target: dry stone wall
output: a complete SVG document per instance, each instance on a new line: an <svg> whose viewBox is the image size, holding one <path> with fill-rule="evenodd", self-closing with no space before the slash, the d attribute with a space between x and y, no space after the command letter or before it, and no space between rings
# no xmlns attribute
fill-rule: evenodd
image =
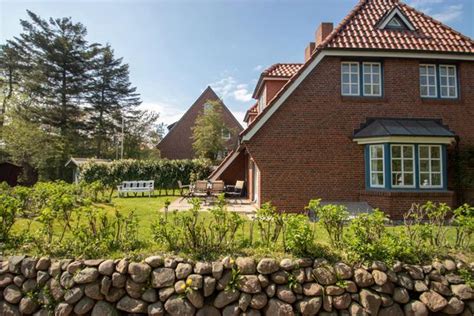
<svg viewBox="0 0 474 316"><path fill-rule="evenodd" d="M466 275L473 274L474 265L448 260L422 266L397 263L389 267L380 262L375 262L370 266L350 266L344 263L330 264L321 259L285 259L278 261L267 257L257 262L252 258L238 258L234 260L228 257L216 262L195 262L186 259L156 256L149 257L141 262L132 262L127 259L117 260L54 260L45 257L37 258L16 256L2 259L0 266L0 315L88 315L99 316L137 314L160 315L198 315L202 316L227 315L377 315L385 316L396 315L474 315L474 290L464 281L470 279Z"/></svg>

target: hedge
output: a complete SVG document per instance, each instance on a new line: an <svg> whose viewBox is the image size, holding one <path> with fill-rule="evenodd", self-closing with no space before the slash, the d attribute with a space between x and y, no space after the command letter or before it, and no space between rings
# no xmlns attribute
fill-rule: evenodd
<svg viewBox="0 0 474 316"><path fill-rule="evenodd" d="M107 164L91 161L82 166L81 171L82 180L87 183L91 183L95 181L100 181L106 186L112 189L123 181L150 180L155 180L155 188L160 189L174 189L178 188L178 180L185 184L189 183L198 179L205 179L211 174L211 165L210 161L205 159L183 160L129 160L118 160Z"/></svg>

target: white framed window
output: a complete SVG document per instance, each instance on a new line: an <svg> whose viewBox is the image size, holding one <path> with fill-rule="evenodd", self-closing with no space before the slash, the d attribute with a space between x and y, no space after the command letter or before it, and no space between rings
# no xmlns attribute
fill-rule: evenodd
<svg viewBox="0 0 474 316"><path fill-rule="evenodd" d="M369 173L370 181L370 187L381 188L385 187L384 166L384 145L369 145L369 161L370 175Z"/></svg>
<svg viewBox="0 0 474 316"><path fill-rule="evenodd" d="M381 77L381 64L372 62L363 62L363 92L364 96L381 96L382 92Z"/></svg>
<svg viewBox="0 0 474 316"><path fill-rule="evenodd" d="M359 62L341 62L341 91L342 95L349 96L356 96L360 95L359 72Z"/></svg>
<svg viewBox="0 0 474 316"><path fill-rule="evenodd" d="M223 129L222 132L222 138L226 140L229 140L231 138L231 134L229 130L227 129Z"/></svg>
<svg viewBox="0 0 474 316"><path fill-rule="evenodd" d="M414 149L414 145L391 145L391 169L392 187L397 188L410 188L415 187L414 167L415 163Z"/></svg>
<svg viewBox="0 0 474 316"><path fill-rule="evenodd" d="M442 173L443 168L442 163L442 147L439 145L419 145L419 182L420 188L442 188L443 184Z"/></svg>
<svg viewBox="0 0 474 316"><path fill-rule="evenodd" d="M457 98L457 75L456 66L452 65L439 65L440 90L440 98Z"/></svg>
<svg viewBox="0 0 474 316"><path fill-rule="evenodd" d="M436 65L432 64L422 64L419 66L420 86L420 93L421 97L436 98L438 94L437 89L437 84Z"/></svg>

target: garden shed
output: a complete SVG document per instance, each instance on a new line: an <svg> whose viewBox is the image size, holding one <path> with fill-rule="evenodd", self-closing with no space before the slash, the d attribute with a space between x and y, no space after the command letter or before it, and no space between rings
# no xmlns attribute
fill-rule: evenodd
<svg viewBox="0 0 474 316"><path fill-rule="evenodd" d="M81 167L88 162L103 163L107 164L111 162L111 160L109 159L84 158L75 157L71 157L69 161L65 164L65 167L68 167L72 168L72 178L74 183L79 183L80 179Z"/></svg>

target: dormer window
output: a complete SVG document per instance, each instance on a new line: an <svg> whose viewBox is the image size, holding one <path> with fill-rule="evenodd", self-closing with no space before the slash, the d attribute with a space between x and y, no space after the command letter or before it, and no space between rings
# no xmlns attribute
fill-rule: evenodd
<svg viewBox="0 0 474 316"><path fill-rule="evenodd" d="M258 103L258 112L261 113L266 106L266 86L265 86L262 91L259 98Z"/></svg>
<svg viewBox="0 0 474 316"><path fill-rule="evenodd" d="M408 18L404 14L398 7L396 7L385 15L378 24L378 29L401 30L405 30L414 31L415 28Z"/></svg>

